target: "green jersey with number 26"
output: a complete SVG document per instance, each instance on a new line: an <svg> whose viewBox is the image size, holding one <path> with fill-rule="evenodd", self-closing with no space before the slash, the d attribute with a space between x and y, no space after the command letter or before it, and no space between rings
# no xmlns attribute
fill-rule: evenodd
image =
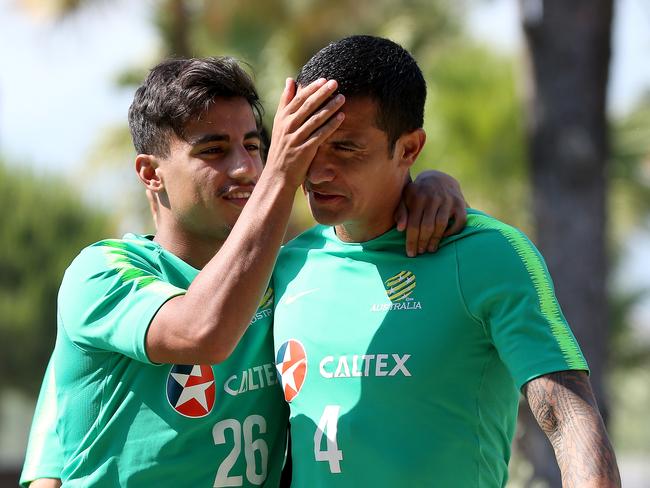
<svg viewBox="0 0 650 488"><path fill-rule="evenodd" d="M67 270L59 293L58 334L52 361L59 418L56 427L62 462L61 476L65 486L205 486L223 487L278 485L285 452L287 408L284 404L274 365L271 325L272 291L268 291L251 324L231 356L219 365L154 365L145 354L145 335L152 318L165 301L184 292L199 272L146 237L129 234L122 239L102 241L83 250ZM32 469L30 477L41 474Z"/></svg>

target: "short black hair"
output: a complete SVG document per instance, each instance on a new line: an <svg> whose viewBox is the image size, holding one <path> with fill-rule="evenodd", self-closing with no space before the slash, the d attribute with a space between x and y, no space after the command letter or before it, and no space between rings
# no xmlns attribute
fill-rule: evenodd
<svg viewBox="0 0 650 488"><path fill-rule="evenodd" d="M376 126L388 134L389 152L393 152L396 141L403 134L422 127L424 119L424 106L426 98L426 83L420 69L412 55L398 44L388 39L365 35L354 35L329 44L314 55L303 67L297 77L298 85L306 85L320 78L333 79L338 82L338 91L348 98L359 97L370 97L378 104Z"/></svg>
<svg viewBox="0 0 650 488"><path fill-rule="evenodd" d="M232 98L237 97L244 97L252 108L258 127L261 127L262 108L260 100L251 78L233 57L211 57L209 58L178 58L165 60L152 69L143 83L137 90L129 110L129 125L135 149L138 153L156 155L165 158L169 153L169 137L172 132L183 140L185 126L191 118L201 116L210 106L216 97Z"/></svg>

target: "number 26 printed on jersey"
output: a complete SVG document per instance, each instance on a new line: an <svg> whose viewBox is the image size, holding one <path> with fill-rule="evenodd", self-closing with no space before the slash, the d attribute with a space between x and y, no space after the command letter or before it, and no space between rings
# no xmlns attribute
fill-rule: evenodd
<svg viewBox="0 0 650 488"><path fill-rule="evenodd" d="M226 419L214 424L213 433L214 444L226 444L226 430L232 431L233 445L232 450L219 466L214 483L214 488L231 487L243 487L243 474L230 474L242 451L242 439L246 466L246 480L253 485L260 485L266 480L268 460L268 444L261 438L253 440L253 431L255 427L259 436L267 432L267 424L265 418L260 415L249 415L242 424L236 419ZM256 453L259 453L260 464L259 471L256 461Z"/></svg>

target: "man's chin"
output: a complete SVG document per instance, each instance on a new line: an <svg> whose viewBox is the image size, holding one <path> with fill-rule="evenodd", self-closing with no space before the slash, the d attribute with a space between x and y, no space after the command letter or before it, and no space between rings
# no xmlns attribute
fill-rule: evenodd
<svg viewBox="0 0 650 488"><path fill-rule="evenodd" d="M341 224L344 220L343 215L339 212L334 212L321 209L313 207L310 207L311 214L315 221L321 225L334 226Z"/></svg>
<svg viewBox="0 0 650 488"><path fill-rule="evenodd" d="M220 216L220 220L223 220L223 225L231 229L232 229L237 221L240 217L243 208L238 208L233 206L229 208L227 212L223 212Z"/></svg>

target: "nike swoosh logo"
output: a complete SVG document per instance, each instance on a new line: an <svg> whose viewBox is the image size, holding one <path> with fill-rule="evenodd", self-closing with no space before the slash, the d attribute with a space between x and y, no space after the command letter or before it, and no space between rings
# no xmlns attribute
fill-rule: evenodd
<svg viewBox="0 0 650 488"><path fill-rule="evenodd" d="M319 288L313 288L296 294L287 296L283 301L284 303L288 305L294 302L300 298L304 296L315 292L321 289Z"/></svg>

